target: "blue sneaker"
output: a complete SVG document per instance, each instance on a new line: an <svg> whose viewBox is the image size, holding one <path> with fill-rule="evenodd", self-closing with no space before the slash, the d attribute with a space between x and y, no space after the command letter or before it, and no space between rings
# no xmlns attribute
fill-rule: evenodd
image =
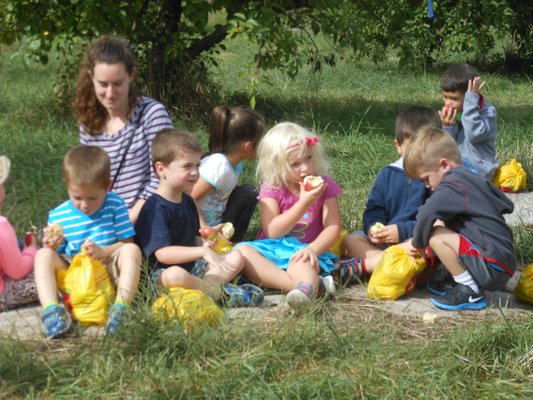
<svg viewBox="0 0 533 400"><path fill-rule="evenodd" d="M125 305L116 303L109 308L109 313L107 325L105 331L105 335L115 335L118 331L124 317L124 315L127 309Z"/></svg>
<svg viewBox="0 0 533 400"><path fill-rule="evenodd" d="M432 298L430 299L433 305L441 309L454 311L459 310L477 310L485 308L488 306L484 293L481 289L479 293L476 293L468 286L460 284L456 284L454 288L447 294L438 298L439 299Z"/></svg>
<svg viewBox="0 0 533 400"><path fill-rule="evenodd" d="M223 286L224 295L223 298L223 302L226 307L254 307L263 303L264 299L264 292L257 286L250 284L237 285L228 283Z"/></svg>
<svg viewBox="0 0 533 400"><path fill-rule="evenodd" d="M41 316L45 329L45 336L50 339L59 338L69 332L72 325L72 319L67 311L62 307L58 305L54 305L46 308L42 313Z"/></svg>

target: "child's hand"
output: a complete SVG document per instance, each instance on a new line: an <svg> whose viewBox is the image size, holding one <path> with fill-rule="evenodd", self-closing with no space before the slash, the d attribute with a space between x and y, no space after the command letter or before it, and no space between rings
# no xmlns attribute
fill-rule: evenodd
<svg viewBox="0 0 533 400"><path fill-rule="evenodd" d="M85 254L89 255L92 259L101 259L106 257L106 255L102 248L94 243L91 239L87 239L81 247L85 250Z"/></svg>
<svg viewBox="0 0 533 400"><path fill-rule="evenodd" d="M445 126L452 126L456 124L457 116L457 110L452 107L448 105L444 105L442 109L443 110L438 111L439 116L441 120L442 125Z"/></svg>
<svg viewBox="0 0 533 400"><path fill-rule="evenodd" d="M216 244L216 240L211 240L202 238L203 243L202 244L203 247L207 249L213 250Z"/></svg>
<svg viewBox="0 0 533 400"><path fill-rule="evenodd" d="M310 190L306 190L303 182L300 182L300 200L304 201L308 206L314 204L322 195L327 187L327 183L323 183L315 188Z"/></svg>
<svg viewBox="0 0 533 400"><path fill-rule="evenodd" d="M318 261L318 257L315 251L308 246L303 248L292 255L291 261L297 262L299 261L304 262L308 262L318 273L320 269Z"/></svg>
<svg viewBox="0 0 533 400"><path fill-rule="evenodd" d="M368 235L371 242L375 244L386 243L399 243L399 236L398 227L395 223L391 225L387 225L382 228L376 232L372 232L372 229L369 230Z"/></svg>
<svg viewBox="0 0 533 400"><path fill-rule="evenodd" d="M50 248L54 250L57 250L64 240L63 234L58 235L56 229L53 225L49 225L43 229L43 237L42 242L44 247Z"/></svg>
<svg viewBox="0 0 533 400"><path fill-rule="evenodd" d="M486 83L486 81L480 81L480 77L476 77L468 81L468 90L466 91L473 92L480 94L482 90Z"/></svg>

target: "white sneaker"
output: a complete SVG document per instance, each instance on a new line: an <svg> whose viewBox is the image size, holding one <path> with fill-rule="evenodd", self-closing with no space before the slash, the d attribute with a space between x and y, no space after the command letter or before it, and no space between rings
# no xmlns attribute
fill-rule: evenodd
<svg viewBox="0 0 533 400"><path fill-rule="evenodd" d="M302 291L296 288L295 288L288 293L285 298L286 303L293 309L298 309L307 304L311 302L311 298L306 294Z"/></svg>
<svg viewBox="0 0 533 400"><path fill-rule="evenodd" d="M321 281L324 288L324 292L326 292L322 295L328 299L334 299L336 296L336 288L334 280L332 276L330 275L323 277L318 277Z"/></svg>

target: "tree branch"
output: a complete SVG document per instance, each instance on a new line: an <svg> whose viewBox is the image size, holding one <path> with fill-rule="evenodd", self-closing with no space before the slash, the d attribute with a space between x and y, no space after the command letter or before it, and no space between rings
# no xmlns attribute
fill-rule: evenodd
<svg viewBox="0 0 533 400"><path fill-rule="evenodd" d="M186 51L187 55L192 59L193 59L203 52L204 52L212 48L216 45L223 41L226 37L228 33L226 27L221 25L217 25L214 31L208 35L202 38L195 41Z"/></svg>

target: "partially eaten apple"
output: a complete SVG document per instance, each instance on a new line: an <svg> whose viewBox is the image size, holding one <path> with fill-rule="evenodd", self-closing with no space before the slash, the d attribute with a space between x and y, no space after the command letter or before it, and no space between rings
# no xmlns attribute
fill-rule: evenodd
<svg viewBox="0 0 533 400"><path fill-rule="evenodd" d="M222 236L226 239L229 240L233 237L235 231L234 228L233 224L231 222L227 222L226 224L225 222L221 229Z"/></svg>
<svg viewBox="0 0 533 400"><path fill-rule="evenodd" d="M376 222L370 229L370 233L373 234L375 234L382 230L385 226L384 224L380 222Z"/></svg>
<svg viewBox="0 0 533 400"><path fill-rule="evenodd" d="M308 191L312 190L318 187L322 184L324 183L323 177L310 175L305 177L303 181L305 190Z"/></svg>
<svg viewBox="0 0 533 400"><path fill-rule="evenodd" d="M47 238L50 243L55 243L60 237L64 235L64 230L62 226L58 223L54 223L48 226L47 226L45 234Z"/></svg>

